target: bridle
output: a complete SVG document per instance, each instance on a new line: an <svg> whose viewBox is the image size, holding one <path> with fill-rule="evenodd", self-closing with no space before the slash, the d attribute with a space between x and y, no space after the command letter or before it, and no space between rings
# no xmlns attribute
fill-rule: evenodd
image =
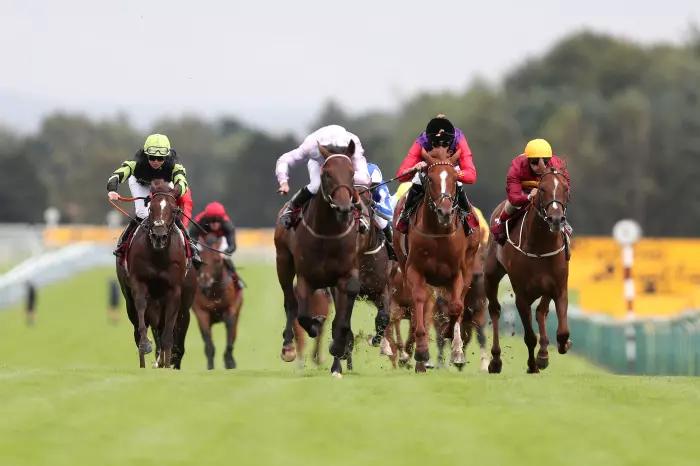
<svg viewBox="0 0 700 466"><path fill-rule="evenodd" d="M427 202L428 206L433 212L438 213L438 205L442 200L446 199L450 201L452 206L451 216L454 211L454 207L456 204L456 191L454 195L451 195L445 192L441 192L440 196L435 200L432 196L430 188L431 183L430 178L426 176L428 187L426 194ZM428 166L426 170L426 174L433 168L437 166L448 166L454 168L453 164L447 161L439 161L441 162L436 162Z"/></svg>
<svg viewBox="0 0 700 466"><path fill-rule="evenodd" d="M333 201L333 195L340 189L346 189L353 200L353 204L357 204L355 187L345 184L339 184L333 187L332 191L327 192L324 186L323 178L322 176L320 187L322 197L329 205L334 210L340 211L340 207ZM345 159L352 165L351 159L347 155L341 154L333 154L325 159L321 167L323 169L328 162L330 160L337 157Z"/></svg>
<svg viewBox="0 0 700 466"><path fill-rule="evenodd" d="M151 221L150 218L145 222L145 228L148 234L151 239L155 239L157 237L153 232L153 228L157 227L161 227L165 225L165 221L161 219ZM163 196L172 198L177 205L177 200L176 196L170 193L162 192L158 192L151 195L150 198L147 198L146 203L153 203L156 196ZM171 233L175 225L175 216L179 214L181 210L179 207L173 207L173 220L167 227L166 236L170 236Z"/></svg>
<svg viewBox="0 0 700 466"><path fill-rule="evenodd" d="M566 224L566 212L568 204L568 197L563 202L556 199L556 192L554 195L554 199L543 205L541 193L538 188L536 211L539 217L543 219L550 227L550 230L553 227L551 218L546 214L549 207L555 204L559 204L562 209L562 222ZM555 169L551 169L551 170L543 174L539 177L539 181L541 184L542 179L548 175L552 175L554 176L562 174Z"/></svg>

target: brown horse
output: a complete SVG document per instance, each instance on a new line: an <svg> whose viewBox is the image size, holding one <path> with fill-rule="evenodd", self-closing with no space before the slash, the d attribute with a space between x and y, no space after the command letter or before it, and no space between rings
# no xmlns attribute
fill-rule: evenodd
<svg viewBox="0 0 700 466"><path fill-rule="evenodd" d="M492 360L489 366L489 373L500 373L502 366L498 327L501 307L497 297L499 281L507 272L514 292L516 304L525 332L524 339L528 349L528 373L536 373L548 366L548 340L545 329L545 320L550 300L554 301L558 320L557 337L559 353L565 354L571 346L567 317L568 297L568 262L565 256L566 241L562 229L566 222L566 213L569 197L569 185L560 171L553 169L541 176L538 185L538 189L522 216L514 221L515 225L507 224L508 240L504 246L500 246L491 238L485 265L485 287L489 303L489 312L493 327ZM531 305L537 298L542 298L537 309L537 319L540 329L540 349L536 360L534 353L537 339L532 326ZM500 203L492 214L491 221L501 213L504 203Z"/></svg>
<svg viewBox="0 0 700 466"><path fill-rule="evenodd" d="M198 273L198 284L192 309L196 317L205 346L205 353L207 360L207 368L211 370L214 366L215 347L212 340L211 329L212 325L222 321L226 327L226 345L224 355L224 365L226 369L236 369L236 362L233 355L233 348L237 334L237 328L243 301L242 289L238 289L231 274L225 266L223 257L219 251L223 238L211 233L206 236L205 244L209 247L202 250L201 257L203 262Z"/></svg>
<svg viewBox="0 0 700 466"><path fill-rule="evenodd" d="M179 214L176 192L164 182L157 180L152 183L148 218L134 231L124 266L117 257L117 275L125 298L128 316L134 327L134 336L139 352L140 368L145 367L145 354L152 350L147 334L148 326L152 328L157 350L157 367L174 367L179 369L185 349L184 343L189 321L189 309L193 301L196 278L186 255L186 240L175 224L175 216Z"/></svg>
<svg viewBox="0 0 700 466"><path fill-rule="evenodd" d="M339 360L345 357L352 342L351 319L354 302L360 290L357 244L358 229L352 212L358 208L359 200L353 185L354 170L351 158L356 148L352 140L343 153L334 154L319 144L319 150L324 159L322 167L320 193L311 200L303 213L300 224L296 229L288 230L278 223L274 235L278 279L284 294L284 305L287 319L283 336L282 359L288 363L296 358L293 327L296 319L312 339L318 335L325 318L321 316L312 316L309 311L309 298L315 290L334 287L335 313L332 328L332 341L329 352L335 357L330 373L339 377L343 371ZM294 288L294 277L296 276L296 294Z"/></svg>
<svg viewBox="0 0 700 466"><path fill-rule="evenodd" d="M471 282L472 266L479 244L479 234L466 235L456 212L457 171L454 166L459 159L460 152L452 154L444 147L433 148L429 153L423 150L423 157L428 163L424 180L426 193L408 233L407 257L402 252L403 235L397 233L394 240L401 268L405 273L405 279L410 290L415 311L416 372L424 372L429 359L428 342L425 320L425 306L429 294L428 285L444 289L448 297L448 323L442 336L453 339L451 360L455 365L465 364L461 334L461 324L464 308L464 299Z"/></svg>
<svg viewBox="0 0 700 466"><path fill-rule="evenodd" d="M319 317L327 318L329 312L331 297L329 290L324 289L322 290L317 290L309 297L309 311L312 317L321 316ZM296 345L297 356L300 368L304 367L305 358L304 354L306 345L304 331L298 321L294 325L294 337ZM322 341L325 325L322 325L319 334L314 339L314 347L312 353L312 360L318 366L322 365L323 359L320 349ZM348 365L351 366L351 359L348 359Z"/></svg>

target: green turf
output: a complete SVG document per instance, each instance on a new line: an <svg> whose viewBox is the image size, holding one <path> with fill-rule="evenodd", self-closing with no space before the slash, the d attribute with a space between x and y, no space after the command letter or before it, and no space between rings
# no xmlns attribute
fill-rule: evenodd
<svg viewBox="0 0 700 466"><path fill-rule="evenodd" d="M355 356L356 371L339 381L328 376L328 368L299 370L294 363L286 364L279 360L283 314L273 267L254 264L242 270L249 283L235 352L240 369L227 372L221 369L222 327L216 332L217 370L207 373L199 333L193 319L182 372L138 368L137 354L125 315L117 326L108 325L104 307L110 270L98 270L40 292L36 327L27 328L19 309L0 311L0 465L62 465L299 464L350 465L546 464L587 465L616 464L697 464L700 448L697 439L697 413L700 400L700 380L688 378L625 377L608 374L574 356L553 354L549 370L537 376L525 375L524 344L518 339L507 339L504 348L504 373L497 376L478 373L472 348L464 374L452 369L420 375L404 370L394 371L375 349L359 343ZM371 331L374 312L362 304L355 309L354 330Z"/></svg>

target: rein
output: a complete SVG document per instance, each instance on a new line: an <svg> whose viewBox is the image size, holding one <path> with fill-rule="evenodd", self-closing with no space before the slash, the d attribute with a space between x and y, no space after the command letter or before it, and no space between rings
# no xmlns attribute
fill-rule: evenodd
<svg viewBox="0 0 700 466"><path fill-rule="evenodd" d="M510 237L509 230L509 223L510 219L506 220L506 225L505 225L507 240L516 250L528 257L535 258L543 258L553 256L558 254L565 249L566 244L562 245L559 249L547 253L541 254L530 253L523 250L520 245L522 245L522 236L523 234L525 217L527 216L527 212L522 215L522 217L520 229L518 242L517 246Z"/></svg>

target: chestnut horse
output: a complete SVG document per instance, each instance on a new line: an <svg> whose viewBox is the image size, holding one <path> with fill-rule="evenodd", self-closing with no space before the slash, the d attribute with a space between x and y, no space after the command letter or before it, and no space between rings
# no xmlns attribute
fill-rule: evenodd
<svg viewBox="0 0 700 466"><path fill-rule="evenodd" d="M424 180L425 196L418 208L407 236L407 257L403 252L401 246L405 236L397 233L394 240L401 269L411 294L415 312L416 372L425 372L429 354L425 315L430 286L444 289L448 298L448 325L444 327L443 337L452 338L452 349L451 362L457 365L465 363L461 328L465 296L470 286L474 259L478 249L480 233L476 232L467 236L456 212L457 171L454 166L459 159L460 152L450 153L447 148L439 147L427 152L423 149L422 156L428 163Z"/></svg>
<svg viewBox="0 0 700 466"><path fill-rule="evenodd" d="M208 248L202 248L201 256L203 263L200 268L197 280L198 284L192 309L196 317L205 346L205 355L207 359L207 368L210 370L214 368L215 347L212 340L211 329L212 325L222 321L226 327L226 345L223 358L225 369L236 369L236 362L233 356L233 348L237 334L237 328L243 301L242 289L238 289L231 274L224 264L224 259L219 250L221 245L222 237L209 233L204 241Z"/></svg>
<svg viewBox="0 0 700 466"><path fill-rule="evenodd" d="M138 348L140 368L145 367L145 354L152 350L147 334L148 326L152 328L157 350L157 367L173 367L179 370L185 350L185 338L189 323L189 310L194 298L196 276L186 256L186 240L175 224L175 216L179 214L176 192L160 179L152 182L148 216L133 234L125 265L117 258L117 276L125 298L128 316L134 327L134 337Z"/></svg>
<svg viewBox="0 0 700 466"><path fill-rule="evenodd" d="M330 306L331 298L329 290L324 289L322 290L317 290L309 297L309 310L312 317L321 316L325 319L328 315ZM294 338L296 345L297 356L300 368L303 368L305 363L305 351L306 343L304 331L297 321L294 325ZM319 333L314 339L314 345L312 353L312 361L319 367L323 362L323 358L320 349L323 337L324 329L325 325L322 325ZM348 359L348 365L352 366L351 359Z"/></svg>
<svg viewBox="0 0 700 466"><path fill-rule="evenodd" d="M566 213L569 197L569 186L563 174L555 169L551 169L540 177L537 190L522 216L514 221L515 225L505 224L509 240L501 247L492 238L489 243L484 273L489 312L493 324L492 360L489 366L489 373L500 373L502 366L498 327L501 307L497 297L499 281L507 272L515 295L515 303L524 327L524 340L528 350L528 373L536 373L548 366L548 340L545 328L545 321L550 301L554 301L558 320L557 337L559 353L565 354L571 345L567 316L568 298L568 262L565 255L566 239L562 230L566 223ZM536 312L540 331L540 349L536 360L534 353L537 339L532 326L531 305L537 298L542 298ZM491 221L499 215L504 205L504 201L492 212Z"/></svg>
<svg viewBox="0 0 700 466"><path fill-rule="evenodd" d="M284 294L284 303L286 318L281 356L284 361L291 362L296 358L293 327L296 319L311 338L317 337L326 317L311 315L309 311L309 298L315 290L334 287L335 313L332 328L332 341L329 352L335 357L330 373L335 376L341 376L342 370L340 359L345 357L352 340L351 319L354 302L360 290L357 244L358 229L352 212L358 208L359 200L353 184L354 170L351 158L356 148L352 140L343 153L333 153L319 144L319 150L324 160L322 167L320 192L312 198L302 215L298 228L288 230L278 223L274 235L278 279ZM294 285L296 275L296 294Z"/></svg>

